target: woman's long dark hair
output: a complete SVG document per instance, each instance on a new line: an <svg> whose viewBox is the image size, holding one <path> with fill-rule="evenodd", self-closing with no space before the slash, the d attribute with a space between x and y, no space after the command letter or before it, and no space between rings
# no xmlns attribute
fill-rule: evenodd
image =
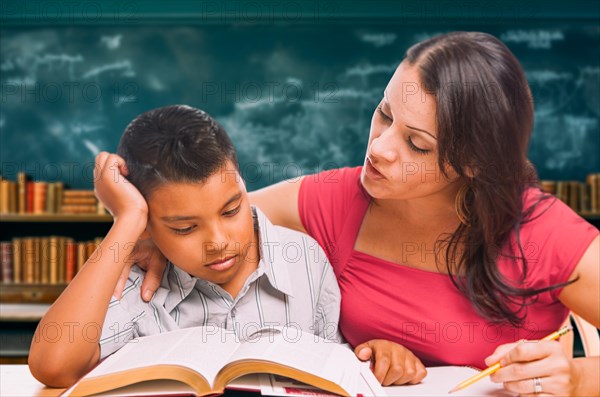
<svg viewBox="0 0 600 397"><path fill-rule="evenodd" d="M450 165L465 182L467 191L464 197L467 221L451 234L436 243L437 252L444 255L447 268L453 283L472 303L477 312L493 322L508 322L514 326L521 326L525 317L524 308L537 294L565 284L535 290L523 287L527 276L528 263L519 235L520 226L530 220L534 207L547 197L542 195L534 206L523 208L523 194L528 187L537 186L539 182L535 169L527 159L527 149L533 125L533 100L521 65L507 47L498 39L488 34L475 32L454 32L428 39L413 46L407 51L406 62L418 66L422 88L435 97L439 153L438 164L442 172ZM507 280L498 269L497 261L500 256L509 256L520 270L521 280ZM512 232L516 238L516 247L511 248L510 239Z"/></svg>

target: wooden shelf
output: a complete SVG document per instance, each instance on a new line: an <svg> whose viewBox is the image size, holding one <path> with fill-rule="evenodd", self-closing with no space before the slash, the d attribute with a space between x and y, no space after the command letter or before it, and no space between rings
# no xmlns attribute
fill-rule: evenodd
<svg viewBox="0 0 600 397"><path fill-rule="evenodd" d="M25 304L38 303L53 303L63 291L66 287L66 284L38 284L16 283L0 283L0 304L13 303L21 303Z"/></svg>
<svg viewBox="0 0 600 397"><path fill-rule="evenodd" d="M39 321L45 314L51 305L49 304L36 304L22 303L18 304L0 303L0 322L5 321L21 321L25 322L30 321Z"/></svg>
<svg viewBox="0 0 600 397"><path fill-rule="evenodd" d="M587 211L585 212L579 212L578 214L582 217L586 219L595 220L600 219L600 212L591 212Z"/></svg>
<svg viewBox="0 0 600 397"><path fill-rule="evenodd" d="M71 223L82 222L94 222L103 223L112 222L113 220L112 216L108 214L2 214L0 217L0 222L67 222Z"/></svg>

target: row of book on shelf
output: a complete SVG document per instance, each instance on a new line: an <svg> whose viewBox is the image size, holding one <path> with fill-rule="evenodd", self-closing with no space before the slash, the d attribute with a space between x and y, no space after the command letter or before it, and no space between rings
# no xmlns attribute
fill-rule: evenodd
<svg viewBox="0 0 600 397"><path fill-rule="evenodd" d="M587 214L589 213L596 214L600 214L600 173L594 173L588 175L585 182L571 181L555 181L545 180L541 181L542 189L546 192L554 195L564 202L576 212Z"/></svg>
<svg viewBox="0 0 600 397"><path fill-rule="evenodd" d="M0 178L0 214L54 214L58 213L69 214L106 214L105 209L95 196L93 190L85 190L65 189L63 182L32 181L24 172L18 172L16 181Z"/></svg>
<svg viewBox="0 0 600 397"><path fill-rule="evenodd" d="M96 249L102 240L101 238L96 238L92 241L75 241L71 238L55 236L47 237L27 237L15 238L10 241L0 242L0 260L1 264L0 281L4 284L65 284L72 280L76 274L90 257L101 254Z"/></svg>

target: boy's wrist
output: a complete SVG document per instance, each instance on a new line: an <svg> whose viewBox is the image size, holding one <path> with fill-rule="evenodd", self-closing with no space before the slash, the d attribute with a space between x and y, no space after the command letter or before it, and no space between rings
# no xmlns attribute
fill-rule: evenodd
<svg viewBox="0 0 600 397"><path fill-rule="evenodd" d="M147 222L147 212L141 211L131 211L124 214L121 214L117 216L113 216L115 226L125 226L133 229L140 234L145 230Z"/></svg>

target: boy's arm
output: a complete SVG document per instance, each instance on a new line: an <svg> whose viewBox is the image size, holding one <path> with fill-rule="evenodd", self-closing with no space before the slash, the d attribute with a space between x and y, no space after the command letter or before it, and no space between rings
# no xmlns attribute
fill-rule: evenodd
<svg viewBox="0 0 600 397"><path fill-rule="evenodd" d="M135 243L146 227L147 217L147 206L141 194L123 177L127 171L122 158L103 152L96 159L95 180L96 194L114 216L114 224L96 251L41 320L35 332L30 349L29 364L32 374L45 385L56 387L69 387L96 364L100 356L99 339L111 296L128 256L132 253ZM115 168L120 172L112 172Z"/></svg>

